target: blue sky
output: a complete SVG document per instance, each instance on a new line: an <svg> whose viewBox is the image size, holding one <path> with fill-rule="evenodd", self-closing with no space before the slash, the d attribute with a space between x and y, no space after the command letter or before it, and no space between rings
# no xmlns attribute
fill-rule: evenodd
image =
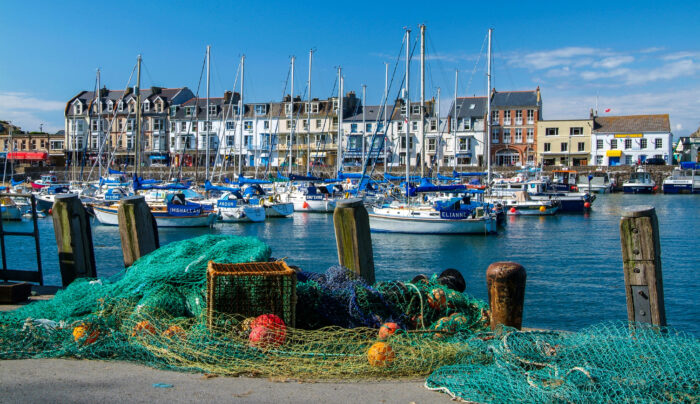
<svg viewBox="0 0 700 404"><path fill-rule="evenodd" d="M427 97L432 97L441 86L443 110L454 96L454 70L460 70L459 96L486 94L484 41L488 27L494 28L494 87L498 90L527 90L541 86L545 119L586 117L598 98L599 113L610 107L610 114L670 113L675 135L687 135L700 125L700 1L650 2L534 2L351 2L292 2L120 1L116 2L36 1L0 2L0 119L9 119L27 130L62 129L64 103L79 91L94 89L96 68L102 69L102 83L115 90L125 86L139 52L144 58L143 88L153 85L169 87L187 86L196 92L206 45L212 45L212 97L232 88L240 56L246 54L245 98L250 101L280 100L292 55L297 57L295 94L305 94L309 49L315 48L312 76L312 97L330 97L338 66L342 66L346 89L361 93L362 83L367 85L367 104L379 103L384 89L384 62L395 64L405 26L412 28L413 39L418 35L418 24L427 24ZM418 57L412 63L411 92L418 95Z"/></svg>

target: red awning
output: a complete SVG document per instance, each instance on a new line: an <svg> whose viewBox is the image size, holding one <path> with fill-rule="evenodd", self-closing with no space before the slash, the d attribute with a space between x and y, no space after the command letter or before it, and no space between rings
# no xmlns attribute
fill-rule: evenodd
<svg viewBox="0 0 700 404"><path fill-rule="evenodd" d="M8 152L7 155L7 159L14 160L34 160L32 161L47 160L48 158L48 152Z"/></svg>

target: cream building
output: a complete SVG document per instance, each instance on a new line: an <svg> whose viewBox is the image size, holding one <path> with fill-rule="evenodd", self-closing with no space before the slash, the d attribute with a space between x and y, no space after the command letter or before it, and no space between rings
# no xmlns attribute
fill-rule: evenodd
<svg viewBox="0 0 700 404"><path fill-rule="evenodd" d="M539 138L537 144L537 149L538 161L540 161L545 165L578 166L590 165L594 163L590 160L591 146L591 137L593 129L593 119L571 119L569 120L542 120L537 122L537 133L539 133Z"/></svg>

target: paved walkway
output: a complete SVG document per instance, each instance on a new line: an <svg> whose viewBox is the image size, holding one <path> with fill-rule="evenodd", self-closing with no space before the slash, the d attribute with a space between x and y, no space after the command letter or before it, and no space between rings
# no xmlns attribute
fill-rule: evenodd
<svg viewBox="0 0 700 404"><path fill-rule="evenodd" d="M0 402L52 403L57 402L86 403L157 403L161 402L272 403L307 403L311 402L338 403L447 403L452 401L448 395L423 388L424 380L387 381L375 382L318 382L314 383L241 377L218 377L208 378L201 374L195 374L158 370L131 363L85 360L38 359L0 361ZM165 387L155 387L158 383Z"/></svg>

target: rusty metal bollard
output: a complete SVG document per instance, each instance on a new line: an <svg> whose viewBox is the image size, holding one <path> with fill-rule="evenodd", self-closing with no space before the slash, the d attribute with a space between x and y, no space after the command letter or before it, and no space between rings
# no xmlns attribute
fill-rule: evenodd
<svg viewBox="0 0 700 404"><path fill-rule="evenodd" d="M488 267L486 275L491 316L490 317L490 326L493 331L500 324L518 329L522 327L522 316L523 310L526 279L526 272L523 266L514 262L495 262Z"/></svg>

